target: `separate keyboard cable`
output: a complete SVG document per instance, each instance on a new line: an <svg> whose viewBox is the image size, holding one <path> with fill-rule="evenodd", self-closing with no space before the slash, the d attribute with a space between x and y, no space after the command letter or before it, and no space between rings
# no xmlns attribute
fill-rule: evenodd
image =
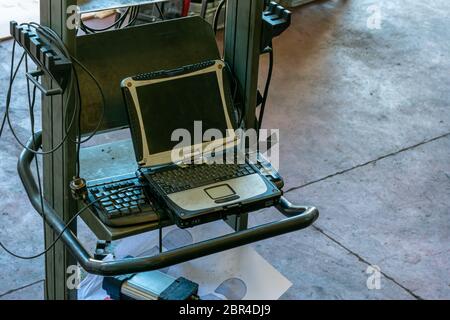
<svg viewBox="0 0 450 320"><path fill-rule="evenodd" d="M65 232L69 229L70 225L74 222L76 218L80 215L86 210L90 208L102 200L107 198L111 195L105 195L97 199L86 205L73 216L67 223L63 229L58 235L54 241L45 250L38 254L31 256L25 256L19 255L15 253L10 250L0 241L0 246L9 254L17 258L24 260L30 260L38 258L47 253L53 248ZM111 193L112 195L120 193L125 191L132 190L140 188L145 187L145 185L141 185L139 186L135 186L123 188L117 190Z"/></svg>

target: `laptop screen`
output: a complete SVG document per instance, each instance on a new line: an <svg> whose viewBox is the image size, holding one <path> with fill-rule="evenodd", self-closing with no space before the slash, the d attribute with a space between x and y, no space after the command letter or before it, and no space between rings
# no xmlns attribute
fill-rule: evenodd
<svg viewBox="0 0 450 320"><path fill-rule="evenodd" d="M177 129L187 129L190 133L193 140L194 138L194 121L202 121L202 135L209 129L218 129L222 133L224 138L226 135L227 125L216 72L210 72L192 76L185 77L138 87L136 89L137 95L144 124L145 133L150 154L155 154L172 150L181 141L172 141L172 133ZM192 140L192 144L203 142Z"/></svg>

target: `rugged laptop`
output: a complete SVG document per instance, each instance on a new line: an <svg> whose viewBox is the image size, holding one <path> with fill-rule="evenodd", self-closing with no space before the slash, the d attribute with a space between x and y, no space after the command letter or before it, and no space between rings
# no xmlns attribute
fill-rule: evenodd
<svg viewBox="0 0 450 320"><path fill-rule="evenodd" d="M128 111L130 126L137 162L149 186L149 194L161 207L165 209L177 225L182 228L190 227L222 218L232 214L253 211L273 205L281 197L281 191L271 182L251 163L246 160L228 164L215 163L214 160L226 158L234 159L234 153L240 141L235 134L237 123L230 87L228 72L224 61L216 60L188 66L177 69L150 73L124 79L121 84Z"/></svg>

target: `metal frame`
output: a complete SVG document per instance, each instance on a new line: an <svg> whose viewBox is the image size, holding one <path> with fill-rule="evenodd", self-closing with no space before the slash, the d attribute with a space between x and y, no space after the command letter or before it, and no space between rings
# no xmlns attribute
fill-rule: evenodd
<svg viewBox="0 0 450 320"><path fill-rule="evenodd" d="M70 228L46 255L45 264L46 280L45 299L77 299L76 290L69 290L66 285L68 276L67 267L78 263L89 272L105 275L110 275L156 269L185 261L307 227L318 217L316 208L295 207L283 198L277 209L289 218L247 230L247 214L231 217L226 221L238 232L218 238L151 257L112 262L101 262L92 258L76 237L76 222ZM246 128L255 128L255 112L257 96L257 84L260 50L260 40L264 0L228 0L225 32L224 57L236 75L241 86L246 114ZM18 170L30 200L37 211L44 214L47 223L44 230L46 248L50 245L77 211L78 203L70 196L69 183L75 173L76 148L68 141L75 138L75 132L70 132L71 138L55 153L44 156L43 163L44 170L43 179L45 203L43 213L40 207L39 194L29 166L33 158L32 154L26 151L22 153L18 165ZM36 140L42 139L42 144L45 150L51 149L61 141L65 133L64 118L67 113L72 114L76 103L65 96L42 96L42 122L43 134L36 136ZM77 0L40 0L41 24L51 27L62 39L71 54L78 55L76 42L77 38L75 30L70 30L66 27L67 7L77 4ZM44 87L54 89L57 83L44 76L42 83Z"/></svg>
<svg viewBox="0 0 450 320"><path fill-rule="evenodd" d="M43 183L45 199L58 215L62 221L67 222L77 210L77 203L72 199L68 185L75 173L75 161L76 153L75 146L67 141L57 152L43 157ZM69 290L66 284L68 266L77 264L76 260L60 240L46 255L45 264L46 277L45 292L46 299L76 299L77 295L76 290ZM64 117L66 113L72 114L75 106L74 101L67 101L68 97L66 93L64 96L43 96L42 105L43 147L48 150L53 148L62 138L64 134ZM76 37L75 30L69 30L66 26L66 8L71 5L77 5L77 0L40 0L40 9L41 24L48 26L54 30L63 40L70 53L74 54ZM54 240L55 235L51 227L46 224L45 231L45 244L47 248ZM57 84L47 77L43 77L42 82L45 88L54 88ZM76 223L70 228L76 235ZM76 132L71 132L73 140Z"/></svg>
<svg viewBox="0 0 450 320"><path fill-rule="evenodd" d="M62 234L61 239L70 253L88 273L106 276L112 276L156 270L244 245L276 236L303 229L311 225L318 217L318 210L313 207L299 207L293 205L283 197L276 207L286 218L282 220L254 227L176 249L164 252L154 256L148 256L137 258L108 261L104 262L93 258L78 240L74 233L69 230L65 231L65 224L58 214L47 201L44 201L44 208L41 207L40 195L30 167L35 155L25 148L18 160L18 172L32 205L43 217L56 234ZM41 145L42 137L41 133L37 133L34 138L30 138L27 144L28 148L38 150Z"/></svg>

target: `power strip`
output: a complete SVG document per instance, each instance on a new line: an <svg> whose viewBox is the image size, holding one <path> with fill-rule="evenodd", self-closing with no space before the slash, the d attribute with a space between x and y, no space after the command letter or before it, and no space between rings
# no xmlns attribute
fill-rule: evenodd
<svg viewBox="0 0 450 320"><path fill-rule="evenodd" d="M268 5L266 10L263 13L263 27L261 43L261 48L262 52L267 47L271 46L272 39L278 36L284 32L291 24L291 17L292 13L277 3L272 0Z"/></svg>
<svg viewBox="0 0 450 320"><path fill-rule="evenodd" d="M44 72L57 82L61 90L44 90L47 95L57 94L60 93L66 89L71 72L72 64L70 60L54 45L45 37L40 37L34 28L24 24L20 25L14 21L10 21L10 32L15 41L27 52L39 68L39 72L30 73L31 78L41 76ZM43 88L39 85L39 89L43 90Z"/></svg>

